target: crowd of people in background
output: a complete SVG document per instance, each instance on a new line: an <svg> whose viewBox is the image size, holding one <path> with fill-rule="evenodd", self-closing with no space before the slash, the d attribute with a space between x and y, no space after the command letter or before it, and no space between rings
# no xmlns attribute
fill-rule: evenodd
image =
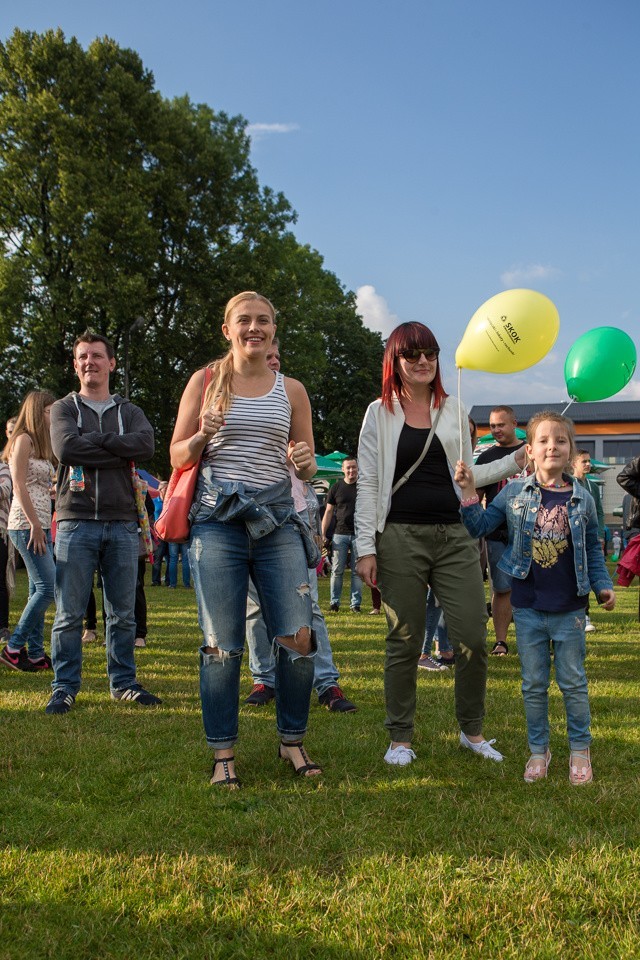
<svg viewBox="0 0 640 960"><path fill-rule="evenodd" d="M316 471L311 405L303 384L281 373L275 307L262 294L245 290L227 303L222 329L228 353L195 372L183 392L170 449L172 468L198 470L189 543L149 542L168 484L161 480L152 499L136 468L154 455L154 432L142 409L109 389L116 361L110 340L89 330L76 337L72 361L80 387L60 400L45 391L31 391L6 426L7 441L0 462L0 660L13 671L53 673L47 715L68 714L81 690L83 646L99 639L94 587L101 590L109 692L113 701L154 708L163 702L138 679L134 649L147 645L146 565L152 561L151 587L175 588L194 589L202 638L199 654L200 697L206 742L214 753L211 785L232 790L240 787L235 754L240 731L240 681L243 652L247 644L253 687L244 704L260 708L274 700L279 756L298 776L316 778L323 772L304 747L312 692L333 713L353 713L358 708L341 690L326 620L318 598L318 574L331 556L330 616L340 613L346 567L350 612L361 614L363 584L371 590L372 614L385 613L387 625L383 677L388 745L383 760L396 767L413 763L418 669L452 673L460 746L498 763L504 755L483 734L488 663L487 622L490 611L496 632L492 655L509 656L508 629L514 622L530 753L523 776L529 784L545 778L551 761L548 697L552 663L566 705L570 782L577 786L593 780L589 703L585 667L585 633L595 629L588 614L591 589L605 610L613 609L616 595L604 561L604 514L588 451L576 448L570 419L544 411L531 419L523 440L511 407L493 407L489 427L495 443L473 461L476 429L459 400L444 391L435 334L421 323L403 323L388 336L383 361L381 395L365 412L357 455L344 459L341 478L329 490L323 514L311 481ZM640 534L640 466L638 457L619 476L627 495L627 541L635 523ZM22 558L29 580L29 598L12 630L8 621L16 555ZM45 644L45 613L56 598L50 655ZM486 600L483 570L490 581L490 605Z"/></svg>

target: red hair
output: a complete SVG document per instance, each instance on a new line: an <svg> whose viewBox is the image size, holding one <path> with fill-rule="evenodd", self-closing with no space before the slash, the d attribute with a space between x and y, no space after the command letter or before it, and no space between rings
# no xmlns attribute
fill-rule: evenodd
<svg viewBox="0 0 640 960"><path fill-rule="evenodd" d="M431 351L439 351L439 346L435 337L431 330L423 324L418 322L408 322L400 325L393 330L387 341L383 358L381 399L383 404L390 412L394 412L393 407L394 396L401 400L403 392L402 382L397 366L397 357L402 351L420 348ZM438 408L447 395L443 387L438 362L435 376L431 386L434 398L434 407Z"/></svg>

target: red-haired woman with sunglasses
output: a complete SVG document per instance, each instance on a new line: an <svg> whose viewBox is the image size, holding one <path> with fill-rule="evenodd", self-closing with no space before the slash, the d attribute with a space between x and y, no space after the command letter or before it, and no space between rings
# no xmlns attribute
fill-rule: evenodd
<svg viewBox="0 0 640 960"><path fill-rule="evenodd" d="M438 360L439 346L430 328L414 321L397 326L387 341L383 362L381 398L368 407L361 430L358 458L359 473L355 525L359 576L380 589L388 624L384 678L387 715L385 725L392 740L384 759L391 764L406 765L416 758L412 748L416 700L417 666L425 631L427 588L432 587L442 607L455 654L455 704L461 744L489 759L501 761L503 756L482 736L487 668L486 630L487 612L477 547L460 520L460 491L453 481L462 436L462 461L473 463L467 412L443 388ZM520 465L515 455L474 469L475 480L480 487L514 474Z"/></svg>

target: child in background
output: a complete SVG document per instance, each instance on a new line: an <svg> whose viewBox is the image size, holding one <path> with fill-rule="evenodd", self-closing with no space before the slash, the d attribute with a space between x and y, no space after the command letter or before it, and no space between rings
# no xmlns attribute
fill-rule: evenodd
<svg viewBox="0 0 640 960"><path fill-rule="evenodd" d="M569 783L582 786L593 779L590 755L590 714L585 667L585 611L591 586L604 609L613 610L616 598L598 539L598 527L595 504L590 493L564 471L575 454L572 422L555 412L537 413L527 425L527 454L536 467L534 475L510 481L485 511L479 503L471 470L460 460L454 477L462 491L462 520L472 536L482 537L507 520L509 544L499 565L513 578L512 602L522 677L522 685L530 753L523 777L529 784L546 777L551 758L549 747L548 691L550 679L551 647L553 643L556 678L564 699L570 750Z"/></svg>

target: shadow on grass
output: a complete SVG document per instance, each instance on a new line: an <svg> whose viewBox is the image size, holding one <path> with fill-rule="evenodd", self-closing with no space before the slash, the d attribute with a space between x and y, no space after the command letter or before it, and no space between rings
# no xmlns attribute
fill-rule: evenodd
<svg viewBox="0 0 640 960"><path fill-rule="evenodd" d="M345 645L336 627L335 653L347 694L358 702L357 714L338 715L319 709L313 696L307 745L311 756L326 767L321 782L301 782L276 758L277 740L273 705L263 709L241 708L238 770L245 788L235 795L212 789L208 783L211 760L204 743L198 695L197 649L191 608L173 632L169 628L138 657L141 680L166 701L161 709L150 711L109 701L103 647L86 650L83 691L68 717L44 716L50 677L0 673L0 693L6 717L0 761L0 782L5 810L18 812L1 820L0 835L6 846L41 851L89 852L113 856L124 850L135 856L222 856L244 870L302 870L312 863L317 873L339 878L351 863L372 858L419 858L430 853L465 860L511 856L525 860L564 857L605 846L633 852L639 841L636 632L607 639L601 629L589 643L588 667L594 723L594 785L580 789L570 788L567 777L568 755L561 697L553 684L550 701L553 760L547 781L529 787L521 779L527 752L517 656L490 658L486 731L506 757L502 765L485 761L458 747L451 674L419 675L414 764L403 770L387 767L382 759L386 746L382 681L383 629L374 638L360 619ZM245 666L242 696L251 685Z"/></svg>
<svg viewBox="0 0 640 960"><path fill-rule="evenodd" d="M27 957L31 960L84 960L151 957L173 960L232 958L236 960L252 960L256 958L279 957L289 960L320 957L324 960L357 960L371 957L370 952L328 942L318 931L319 922L307 932L300 930L294 935L276 931L281 924L276 914L270 925L264 916L254 923L247 915L237 922L227 919L213 920L209 912L201 908L185 908L183 916L150 916L149 904L121 904L110 911L82 902L75 905L67 897L34 901L26 900L14 908L7 904L3 906L4 958ZM27 936L24 925L24 916L29 916L30 927L41 931L38 944ZM28 949L22 952L21 943Z"/></svg>
<svg viewBox="0 0 640 960"><path fill-rule="evenodd" d="M98 694L87 694L67 717L50 718L22 708L11 715L24 734L0 762L0 785L6 810L20 810L20 816L3 819L2 842L26 849L110 852L126 849L133 854L218 854L240 865L263 864L267 869L303 869L312 860L319 870L338 873L355 858L417 856L430 852L458 857L501 856L544 857L551 848L560 857L603 843L634 851L640 838L637 803L626 796L639 764L631 724L628 738L618 723L601 725L594 755L596 782L587 788L573 789L568 784L567 752L560 704L554 704L553 758L548 781L531 786L521 780L526 754L519 703L502 717L500 745L507 756L502 764L485 761L458 747L450 702L451 691L442 687L443 700L434 702L433 686L428 691L437 724L425 730L425 717L414 745L419 758L408 769L388 768L381 759L385 744L378 713L367 708L354 715L337 716L312 710L313 730L307 741L311 755L326 767L322 781L296 780L290 767L276 759L277 740L273 710L242 711L237 758L245 789L231 794L209 787L210 756L204 747L197 697L193 696L182 706L146 712L105 702ZM627 719L637 702L625 697L615 707ZM46 752L33 747L43 741L46 730Z"/></svg>

